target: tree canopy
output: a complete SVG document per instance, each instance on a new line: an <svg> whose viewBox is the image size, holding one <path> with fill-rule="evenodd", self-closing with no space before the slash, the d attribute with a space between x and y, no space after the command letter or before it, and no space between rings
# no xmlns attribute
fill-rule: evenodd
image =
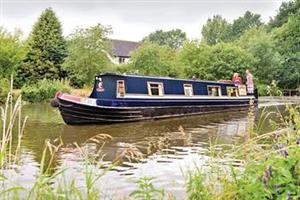
<svg viewBox="0 0 300 200"><path fill-rule="evenodd" d="M65 75L61 68L61 64L62 64L66 55L65 41L62 35L62 28L60 23L54 12L51 8L47 8L41 15L38 20L34 25L31 33L28 40L28 51L25 58L23 63L18 70L18 80L21 85L24 81L32 83L44 78L49 79L58 79L64 77Z"/></svg>
<svg viewBox="0 0 300 200"><path fill-rule="evenodd" d="M20 40L21 32L18 31L14 33L10 33L6 31L3 27L0 27L0 57L0 78L9 78L11 74L13 74L18 66L20 65L25 55L26 51L22 41Z"/></svg>
<svg viewBox="0 0 300 200"><path fill-rule="evenodd" d="M202 27L202 41L209 45L213 45L222 42L227 42L231 40L230 37L231 24L226 21L227 20L221 17L223 16L217 15L216 15L211 18L208 19L206 24Z"/></svg>
<svg viewBox="0 0 300 200"><path fill-rule="evenodd" d="M180 72L180 68L177 64L176 59L176 50L175 50L168 46L164 45L160 45L153 43L145 43L140 47L136 50L136 51L132 53L132 60L130 64L132 67L132 69L139 73L147 75L154 75L173 76L177 76Z"/></svg>
<svg viewBox="0 0 300 200"><path fill-rule="evenodd" d="M107 37L111 33L111 29L100 24L96 25L96 26L84 29L80 28L69 36L67 46L68 54L63 65L63 68L68 71L69 75L72 84L78 86L82 86L82 84L88 84L93 82L95 75L109 69L111 65L109 58L109 56L111 49L111 44Z"/></svg>
<svg viewBox="0 0 300 200"><path fill-rule="evenodd" d="M257 28L263 25L260 18L261 17L259 14L255 14L249 11L246 11L244 15L233 21L233 23L231 29L231 38L236 39L238 38L246 31L253 28Z"/></svg>
<svg viewBox="0 0 300 200"><path fill-rule="evenodd" d="M155 43L161 45L166 45L170 47L175 49L181 47L187 39L186 37L186 33L179 29L175 29L168 31L158 30L153 33L151 33L142 40L145 42L150 42Z"/></svg>
<svg viewBox="0 0 300 200"><path fill-rule="evenodd" d="M286 23L281 27L275 30L274 38L276 42L277 47L279 51L284 58L284 62L282 63L282 67L279 73L280 78L279 81L279 86L283 88L295 88L300 86L300 30L300 11L295 15L290 17L287 23Z"/></svg>
<svg viewBox="0 0 300 200"><path fill-rule="evenodd" d="M245 32L250 29L259 27L264 24L261 21L260 16L259 14L255 14L249 11L246 11L244 15L234 20L232 24L226 21L227 20L221 17L223 16L217 15L213 16L213 18L208 18L207 23L203 26L202 31L202 41L209 45L212 45L223 42L231 42L238 39Z"/></svg>
<svg viewBox="0 0 300 200"><path fill-rule="evenodd" d="M235 44L241 47L246 51L251 54L254 59L252 64L254 65L252 67L255 77L259 83L266 84L270 84L274 79L278 79L278 72L282 62L283 58L280 54L274 40L266 30L266 29L262 27L258 29L251 29L244 33L241 37Z"/></svg>
<svg viewBox="0 0 300 200"><path fill-rule="evenodd" d="M253 57L245 50L241 48L230 43L222 43L211 46L204 44L200 44L195 42L191 42L184 47L181 53L181 61L184 66L186 66L185 71L187 76L190 77L195 76L201 79L212 80L227 79L231 79L234 72L237 72L244 75L246 69L252 69L254 61Z"/></svg>
<svg viewBox="0 0 300 200"><path fill-rule="evenodd" d="M276 16L270 20L269 25L271 28L280 27L285 23L288 22L289 16L295 15L300 9L300 0L289 0L291 1L286 1L282 2L282 3Z"/></svg>

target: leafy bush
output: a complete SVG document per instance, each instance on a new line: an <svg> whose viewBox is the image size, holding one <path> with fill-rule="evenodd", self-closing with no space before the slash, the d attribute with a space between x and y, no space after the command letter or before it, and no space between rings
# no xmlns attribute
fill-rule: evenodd
<svg viewBox="0 0 300 200"><path fill-rule="evenodd" d="M9 81L6 79L0 79L0 103L4 103L6 98L9 91Z"/></svg>
<svg viewBox="0 0 300 200"><path fill-rule="evenodd" d="M268 96L268 85L259 83L256 87L257 87L259 96Z"/></svg>
<svg viewBox="0 0 300 200"><path fill-rule="evenodd" d="M52 81L45 79L44 79L32 85L26 85L21 88L23 99L29 102L40 102L54 97L54 96L57 91L68 92L70 91L71 87L70 87L68 82L60 81L55 81L57 80Z"/></svg>

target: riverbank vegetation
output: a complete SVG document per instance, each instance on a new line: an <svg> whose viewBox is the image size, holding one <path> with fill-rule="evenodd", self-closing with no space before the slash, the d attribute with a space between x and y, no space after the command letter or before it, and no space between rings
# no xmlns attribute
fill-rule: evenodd
<svg viewBox="0 0 300 200"><path fill-rule="evenodd" d="M70 86L68 81L60 80L53 80L43 79L33 84L25 84L21 89L22 96L25 101L33 103L36 102L40 102L49 99L53 98L57 91L66 92L70 92L71 90L71 86Z"/></svg>
<svg viewBox="0 0 300 200"><path fill-rule="evenodd" d="M300 118L299 107L287 105L285 111L288 115L281 115L279 123L272 122L274 131L260 134L261 124L268 119L269 113L263 113L258 122L254 123L254 111L252 107L248 113L249 127L242 135L237 136L234 145L211 143L206 154L210 157L202 166L194 166L187 171L182 169L185 178L187 199L195 200L201 199L205 200L216 199L299 199L300 195ZM81 175L85 178L82 184L82 179L70 178L69 172L71 168L67 166L58 167L53 164L64 146L63 142L59 139L51 141L45 141L45 145L34 181L27 186L13 181L19 179L10 179L13 172L21 160L22 140L27 119L22 116L22 108L21 95L13 103L10 91L4 104L1 108L1 127L2 133L0 151L0 180L1 184L0 199L99 199L101 195L101 189L97 183L105 173L117 164L124 158L137 161L143 157L140 152L133 149L126 150L115 160L111 166L103 166L101 150L107 141L114 138L105 134L98 134L87 140L94 143L99 147L96 154L90 154L85 147L77 144L74 145L83 161L84 168ZM130 193L129 199L177 199L173 194L155 186L155 178L149 177L144 177L137 181L137 188Z"/></svg>
<svg viewBox="0 0 300 200"><path fill-rule="evenodd" d="M139 48L132 53L131 61L127 64L117 65L113 64L112 60L114 56L109 36L113 31L110 27L99 24L85 29L79 28L65 38L62 34L62 26L54 11L50 8L45 9L35 24L29 37L21 40L22 32L17 30L13 33L7 32L4 27L0 27L0 40L1 44L0 51L0 69L1 83L4 78L9 79L12 73L15 77L15 88L20 88L26 85L36 85L37 81L42 79L55 80L67 79L72 87L80 88L93 83L94 75L103 72L132 73L189 78L195 76L200 79L216 80L221 79L230 79L234 72L245 75L245 69L249 69L253 72L256 85L262 95L266 95L266 87L274 80L280 89L297 89L300 83L299 60L299 49L300 5L299 0L284 1L275 16L267 23L262 22L260 15L249 11L245 12L243 16L236 19L231 23L218 14L210 17L202 28L201 40L189 40L184 32L178 29L167 31L158 30L148 35L142 40ZM4 97L0 95L3 102Z"/></svg>

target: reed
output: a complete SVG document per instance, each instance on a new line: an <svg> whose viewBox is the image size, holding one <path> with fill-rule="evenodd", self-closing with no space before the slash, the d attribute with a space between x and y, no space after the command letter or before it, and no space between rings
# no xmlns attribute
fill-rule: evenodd
<svg viewBox="0 0 300 200"><path fill-rule="evenodd" d="M19 95L14 103L13 98L13 79L11 79L10 90L8 94L4 105L0 107L1 113L1 122L0 127L2 127L2 135L0 143L0 169L9 168L14 164L16 164L19 160L21 145L23 135L26 122L28 118L27 115L23 120L22 115L22 97L23 96Z"/></svg>

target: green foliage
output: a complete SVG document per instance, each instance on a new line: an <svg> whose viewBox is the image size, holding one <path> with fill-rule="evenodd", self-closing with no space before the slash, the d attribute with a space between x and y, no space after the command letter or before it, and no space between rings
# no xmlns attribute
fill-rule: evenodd
<svg viewBox="0 0 300 200"><path fill-rule="evenodd" d="M149 75L168 76L178 76L182 72L181 68L177 64L177 51L167 46L161 46L157 44L149 43L143 43L137 50L132 53L132 59L130 64L133 70L141 74Z"/></svg>
<svg viewBox="0 0 300 200"><path fill-rule="evenodd" d="M258 14L251 13L250 11L246 11L244 15L245 16L240 17L233 22L231 29L232 38L236 39L238 38L246 31L253 28L257 28L263 25L260 18L261 16Z"/></svg>
<svg viewBox="0 0 300 200"><path fill-rule="evenodd" d="M0 81L0 103L4 103L6 99L8 93L10 89L10 85L8 80L4 78L1 78Z"/></svg>
<svg viewBox="0 0 300 200"><path fill-rule="evenodd" d="M269 94L268 93L269 89L268 91L268 85L267 84L259 83L256 85L256 87L258 91L259 96L268 96Z"/></svg>
<svg viewBox="0 0 300 200"><path fill-rule="evenodd" d="M233 73L237 72L244 75L246 69L250 69L253 65L254 61L252 56L248 52L241 48L230 43L222 43L212 46L205 45L192 42L185 45L181 53L181 61L184 66L186 66L185 72L188 77L196 76L201 79L212 80L227 79L231 79Z"/></svg>
<svg viewBox="0 0 300 200"><path fill-rule="evenodd" d="M59 91L66 92L70 92L70 87L68 83L68 82L54 80L54 81L44 79L40 81L39 80L36 84L28 85L24 85L21 89L22 95L24 100L30 102L40 102L54 97L55 93Z"/></svg>
<svg viewBox="0 0 300 200"><path fill-rule="evenodd" d="M214 45L218 43L225 42L231 42L238 39L242 34L248 30L253 28L257 28L263 25L262 21L261 23L260 15L258 14L251 13L250 11L246 11L244 15L234 20L232 24L226 21L227 20L221 17L223 16L217 15L213 16L213 18L208 18L207 23L203 26L202 31L202 41L207 44L210 45Z"/></svg>
<svg viewBox="0 0 300 200"><path fill-rule="evenodd" d="M36 23L34 24L33 29L28 40L28 51L24 60L23 64L18 68L17 77L17 81L20 86L25 83L35 83L36 81L44 78L49 79L57 79L61 78L65 76L65 72L61 69L61 65L66 55L65 45L65 41L62 35L62 30L61 25L56 16L54 12L51 8L47 8L41 15Z"/></svg>
<svg viewBox="0 0 300 200"><path fill-rule="evenodd" d="M23 44L20 39L21 33L18 31L12 34L3 29L5 28L0 27L0 57L0 78L8 78L12 75L11 74L15 73L17 66L19 66L26 53L26 50Z"/></svg>
<svg viewBox="0 0 300 200"><path fill-rule="evenodd" d="M68 71L70 75L71 85L77 85L81 83L90 84L93 82L95 75L96 75L104 71L110 70L111 66L109 58L109 54L111 50L111 45L108 39L107 40L107 35L111 32L110 28L102 26L101 24L96 25L96 26L84 29L77 29L69 38L67 48L69 53L65 60L63 64L63 68Z"/></svg>
<svg viewBox="0 0 300 200"><path fill-rule="evenodd" d="M232 149L224 150L223 155L231 154L230 159L234 158L243 160L244 165L239 167L234 167L230 164L219 167L217 171L214 167L214 163L219 166L222 160L228 160L227 156L222 157L222 153L219 153L215 161L212 159L209 167L210 171L205 171L205 174L197 170L189 176L189 181L187 186L189 199L218 199L222 200L233 199L243 199L248 200L257 199L261 200L274 199L299 199L300 195L300 164L299 160L300 152L300 114L298 110L293 107L287 106L288 115L283 123L290 128L274 131L276 132L267 133L248 139L238 145L234 145ZM215 148L221 148L219 146Z"/></svg>
<svg viewBox="0 0 300 200"><path fill-rule="evenodd" d="M251 54L254 59L253 66L251 66L253 70L254 76L257 81L262 84L271 84L272 80L279 79L278 75L281 65L283 59L278 51L278 47L268 32L263 28L257 28L259 29L254 28L249 30L242 35L240 39L236 43L236 45L240 46L246 51Z"/></svg>
<svg viewBox="0 0 300 200"><path fill-rule="evenodd" d="M300 9L300 0L292 0L288 1L283 1L276 16L270 20L269 24L270 28L282 27L281 26L288 21L289 17L297 13Z"/></svg>
<svg viewBox="0 0 300 200"><path fill-rule="evenodd" d="M179 29L175 29L168 31L158 30L153 33L150 34L142 40L145 42L149 42L154 43L161 45L166 45L172 48L176 48L175 49L183 46L184 42L187 42L186 33Z"/></svg>
<svg viewBox="0 0 300 200"><path fill-rule="evenodd" d="M153 185L153 179L155 178L147 177L143 177L145 178L141 178L137 181L138 187L139 188L131 193L130 192L130 197L134 197L135 199L148 200L164 199L165 194L164 190L158 189Z"/></svg>
<svg viewBox="0 0 300 200"><path fill-rule="evenodd" d="M205 184L203 174L198 170L197 169L195 173L189 173L189 177L187 185L187 189L188 199L191 200L210 200L212 196L211 196L210 192Z"/></svg>
<svg viewBox="0 0 300 200"><path fill-rule="evenodd" d="M226 21L227 20L221 17L223 16L218 15L214 15L213 18L209 18L207 21L207 22L202 28L202 41L209 45L213 45L222 42L227 42L231 40L230 36L231 24Z"/></svg>
<svg viewBox="0 0 300 200"><path fill-rule="evenodd" d="M296 146L293 148L292 146L288 151L288 156L282 155L281 151L285 151L287 150L283 149L278 152L271 154L267 160L260 163L252 163L248 165L243 173L239 175L239 177L235 183L233 183L237 189L236 194L236 199L296 199L300 197L299 183L300 179L300 161L299 163L300 148Z"/></svg>
<svg viewBox="0 0 300 200"><path fill-rule="evenodd" d="M283 62L282 67L279 72L280 79L278 83L279 87L284 88L295 88L299 87L300 83L300 30L300 11L298 14L289 18L288 22L281 27L275 31L274 36L275 41L280 53L284 56L285 61Z"/></svg>

